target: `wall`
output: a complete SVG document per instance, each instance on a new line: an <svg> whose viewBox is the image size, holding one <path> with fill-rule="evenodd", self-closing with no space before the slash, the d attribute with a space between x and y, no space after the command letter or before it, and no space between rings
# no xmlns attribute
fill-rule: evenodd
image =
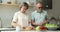
<svg viewBox="0 0 60 32"><path fill-rule="evenodd" d="M48 14L51 16L53 16L57 18L59 15L60 17L60 3L59 5L60 0L51 0L54 2L52 3L53 9L48 11Z"/></svg>
<svg viewBox="0 0 60 32"><path fill-rule="evenodd" d="M16 6L10 6L6 5L8 6L4 5L0 5L0 17L2 21L1 20L2 24L2 27L11 27L11 24L12 18L15 12L19 10L20 9Z"/></svg>
<svg viewBox="0 0 60 32"><path fill-rule="evenodd" d="M16 11L19 11L19 8L16 6L12 6L0 5L0 16L2 20L2 27L11 27L10 23L11 23L13 15ZM60 17L60 10L59 12L60 8L60 3L59 5L60 0L53 0L53 4L51 5L53 5L53 9L47 10L48 14L51 16L53 16L57 18L59 15ZM33 11L35 10L35 7L33 10L33 7L30 7L27 12L28 12L29 16L32 12Z"/></svg>

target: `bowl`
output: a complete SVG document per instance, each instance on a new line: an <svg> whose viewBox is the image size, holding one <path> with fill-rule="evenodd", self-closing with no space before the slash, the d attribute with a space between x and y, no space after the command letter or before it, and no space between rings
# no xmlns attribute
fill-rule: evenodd
<svg viewBox="0 0 60 32"><path fill-rule="evenodd" d="M45 28L46 26L48 30L55 30L59 27L55 24L45 24Z"/></svg>

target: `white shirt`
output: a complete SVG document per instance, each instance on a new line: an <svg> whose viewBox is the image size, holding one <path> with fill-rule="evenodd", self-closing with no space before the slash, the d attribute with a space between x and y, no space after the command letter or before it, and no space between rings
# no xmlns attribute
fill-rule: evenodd
<svg viewBox="0 0 60 32"><path fill-rule="evenodd" d="M19 11L20 12L17 12L15 13L12 21L17 21L18 24L22 26L28 26L28 24L29 18L27 14L23 14L23 13Z"/></svg>

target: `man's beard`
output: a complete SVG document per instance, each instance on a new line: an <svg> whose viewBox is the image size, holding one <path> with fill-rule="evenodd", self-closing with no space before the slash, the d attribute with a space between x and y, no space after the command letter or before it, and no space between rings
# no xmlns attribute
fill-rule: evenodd
<svg viewBox="0 0 60 32"><path fill-rule="evenodd" d="M43 11L41 10L36 11L39 13L40 13Z"/></svg>

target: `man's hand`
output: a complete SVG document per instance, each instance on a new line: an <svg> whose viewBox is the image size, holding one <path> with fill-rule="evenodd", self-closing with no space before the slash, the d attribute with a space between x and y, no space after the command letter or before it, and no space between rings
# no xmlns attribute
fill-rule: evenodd
<svg viewBox="0 0 60 32"><path fill-rule="evenodd" d="M33 23L33 25L40 26L44 25L43 24L43 22L39 22L41 23Z"/></svg>
<svg viewBox="0 0 60 32"><path fill-rule="evenodd" d="M42 26L43 24L43 22L38 23L38 26Z"/></svg>
<svg viewBox="0 0 60 32"><path fill-rule="evenodd" d="M46 21L45 19L45 23L49 23L49 22L48 18Z"/></svg>
<svg viewBox="0 0 60 32"><path fill-rule="evenodd" d="M32 24L38 26L38 24L34 23Z"/></svg>

